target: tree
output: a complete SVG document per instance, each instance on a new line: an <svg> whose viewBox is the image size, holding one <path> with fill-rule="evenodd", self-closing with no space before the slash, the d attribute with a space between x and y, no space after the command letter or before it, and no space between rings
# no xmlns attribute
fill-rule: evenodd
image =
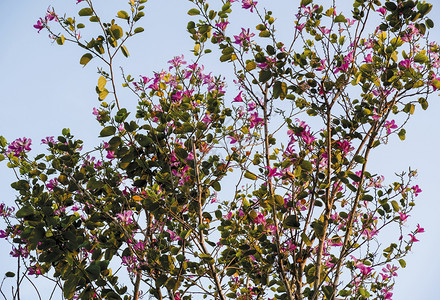
<svg viewBox="0 0 440 300"><path fill-rule="evenodd" d="M29 158L30 140L25 138L8 143L1 138L2 156L16 172L18 179L12 186L19 194L16 212L2 205L2 214L8 226L1 234L13 244L13 254L25 267L25 273L56 279L66 299L139 299L145 291L154 298L187 299L200 296L217 299L391 299L397 265L405 266L404 258L424 228L418 227L409 233L403 225L421 189L411 183L416 171L403 172L395 183L385 184L382 176L368 172L367 165L371 152L384 146L392 133L405 138L404 125L418 104L426 110L428 96L440 87L438 44L428 42L426 32L434 24L427 16L432 6L422 1L354 1L350 17L334 4L320 5L308 0L301 0L290 41L280 41L276 36L276 20L270 11L260 8L256 1L192 1L195 7L187 13L195 18L187 28L194 42L195 61L188 65L182 56L170 60L170 69L137 78L123 74L124 84L138 100L137 111L131 115L118 96L113 61L117 53L129 56L125 41L144 30L136 24L143 17L144 1L129 1L129 10L117 12L118 20L102 21L90 0L79 1L78 19L60 15L51 9L34 27L39 30L47 30L58 44L73 43L85 49L80 63L85 66L93 58L103 61L96 89L101 106L93 112L103 128L99 134L106 142L84 153L81 143L66 128L58 138L47 137L48 153ZM219 59L233 68L239 90L230 106L226 100L224 79L205 72L201 62L206 55L219 55ZM229 16L241 8L257 18L256 31L244 28L230 35ZM78 35L86 17L102 31L87 39ZM397 229L399 234L384 246L380 238L385 228ZM232 184L236 186L232 193L220 193L223 186ZM379 19L379 26L370 33L368 21ZM11 274L19 283L24 274ZM60 26L63 34L52 28L52 24ZM220 49L211 54L210 45Z"/></svg>

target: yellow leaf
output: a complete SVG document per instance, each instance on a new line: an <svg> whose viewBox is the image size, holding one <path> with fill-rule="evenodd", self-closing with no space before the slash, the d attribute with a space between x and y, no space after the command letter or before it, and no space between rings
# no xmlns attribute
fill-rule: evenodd
<svg viewBox="0 0 440 300"><path fill-rule="evenodd" d="M107 81L104 76L101 76L98 80L98 87L99 91L103 91L107 82Z"/></svg>
<svg viewBox="0 0 440 300"><path fill-rule="evenodd" d="M104 90L100 92L99 97L100 100L104 100L107 96L109 93L110 92L106 89L104 89Z"/></svg>

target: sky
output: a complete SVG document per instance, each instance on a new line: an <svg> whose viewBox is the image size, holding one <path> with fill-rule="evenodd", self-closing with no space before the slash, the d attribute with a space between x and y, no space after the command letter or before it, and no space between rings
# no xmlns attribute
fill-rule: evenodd
<svg viewBox="0 0 440 300"><path fill-rule="evenodd" d="M39 17L44 15L48 5L54 6L57 12L72 12L77 8L74 0L23 0L19 1L1 1L0 36L2 40L0 51L0 134L10 141L23 136L31 138L36 154L44 149L39 142L43 137L59 135L62 128L69 128L75 136L82 139L89 148L100 142L97 137L100 127L91 113L93 108L99 105L94 90L99 76L96 71L99 64L93 60L84 68L78 63L83 51L72 45L59 46L51 42L43 30L39 35L33 27ZM407 267L399 271L393 300L433 299L438 293L438 250L440 246L440 227L438 223L440 204L437 188L440 180L439 170L440 124L440 97L433 94L429 101L429 109L423 112L418 106L416 112L407 125L407 138L403 143L395 137L372 156L370 168L384 174L389 183L394 179L394 173L405 171L410 167L418 170L417 183L424 191L417 199L416 206L407 224L412 230L419 223L426 231L420 238L420 242L414 245L412 253L406 257ZM127 46L131 58L117 61L124 68L125 74L148 75L167 67L166 62L176 55L184 54L188 61L192 59L190 51L193 46L186 32L186 24L191 18L185 13L192 5L186 0L149 0L146 5L146 17L140 22L145 32L131 40ZM290 30L296 1L286 0L260 0L260 5L270 7L280 22L285 22L286 26L280 28L281 34ZM13 174L4 163L0 163L0 183L1 201L12 205L16 195L10 185L14 179ZM126 5L126 0L95 0L97 7L105 16L115 16L117 11ZM0 265L0 280L4 273L15 268L14 261L8 257L8 245L0 240L0 257L4 260ZM220 66L215 57L204 60L205 69L212 69L214 74L228 74L228 65ZM440 27L440 6L435 3L431 18ZM245 15L235 20L237 28L245 26L249 16ZM430 34L431 39L440 42L440 31L436 27ZM128 106L136 104L127 92L122 98ZM227 97L234 98L237 92L233 85ZM343 5L352 5L350 0L338 0Z"/></svg>

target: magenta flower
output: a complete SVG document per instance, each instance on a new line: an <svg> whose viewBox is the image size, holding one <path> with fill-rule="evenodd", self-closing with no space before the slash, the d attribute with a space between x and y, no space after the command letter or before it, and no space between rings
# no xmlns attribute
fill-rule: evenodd
<svg viewBox="0 0 440 300"><path fill-rule="evenodd" d="M257 1L249 0L242 0L242 8L246 9L250 9L251 12L253 12L253 8L255 7L258 2Z"/></svg>
<svg viewBox="0 0 440 300"><path fill-rule="evenodd" d="M57 142L54 140L54 136L50 136L46 137L47 138L41 140L41 143L43 144L47 144L51 143L54 144Z"/></svg>
<svg viewBox="0 0 440 300"><path fill-rule="evenodd" d="M380 8L376 10L378 12L383 15L386 15L387 11L386 8L382 7L380 7Z"/></svg>
<svg viewBox="0 0 440 300"><path fill-rule="evenodd" d="M229 136L227 137L231 139L230 144L234 144L239 140L235 137Z"/></svg>
<svg viewBox="0 0 440 300"><path fill-rule="evenodd" d="M184 57L182 54L180 57L176 56L171 60L167 62L171 64L172 66L169 67L170 71L173 67L176 68L182 65L185 65L187 62L183 60L184 58Z"/></svg>
<svg viewBox="0 0 440 300"><path fill-rule="evenodd" d="M363 263L358 261L356 264L356 268L357 268L361 271L362 275L366 276L370 274L374 269L372 267L368 267L363 264Z"/></svg>
<svg viewBox="0 0 440 300"><path fill-rule="evenodd" d="M298 31L302 31L305 26L305 23L301 24L297 24L295 27L295 29L300 30Z"/></svg>
<svg viewBox="0 0 440 300"><path fill-rule="evenodd" d="M45 18L46 22L54 20L57 20L57 16L54 10L50 11L48 8Z"/></svg>
<svg viewBox="0 0 440 300"><path fill-rule="evenodd" d="M240 93L236 96L232 102L243 102L243 100L241 96L242 95L242 91L240 91Z"/></svg>
<svg viewBox="0 0 440 300"><path fill-rule="evenodd" d="M423 191L418 187L420 186L416 185L411 188L412 189L415 196L417 196Z"/></svg>
<svg viewBox="0 0 440 300"><path fill-rule="evenodd" d="M346 154L350 151L354 149L348 141L345 140L341 142L340 141L336 142L337 145L340 150Z"/></svg>
<svg viewBox="0 0 440 300"><path fill-rule="evenodd" d="M75 4L80 4L78 3L85 1L83 0L77 0L77 3Z"/></svg>
<svg viewBox="0 0 440 300"><path fill-rule="evenodd" d="M404 68L411 68L411 63L413 62L409 59L404 59L406 60L402 60L399 65L403 67Z"/></svg>
<svg viewBox="0 0 440 300"><path fill-rule="evenodd" d="M419 226L421 225L417 224L416 234L417 233L424 233L425 231L425 229Z"/></svg>
<svg viewBox="0 0 440 300"><path fill-rule="evenodd" d="M219 22L221 23L216 23L215 26L222 31L224 31L229 23L230 22Z"/></svg>
<svg viewBox="0 0 440 300"><path fill-rule="evenodd" d="M51 179L46 185L47 189L51 191L54 190L52 189L58 185L58 180L55 178Z"/></svg>
<svg viewBox="0 0 440 300"><path fill-rule="evenodd" d="M370 63L374 60L372 60L372 55L370 52L365 58L364 62L369 63Z"/></svg>
<svg viewBox="0 0 440 300"><path fill-rule="evenodd" d="M30 147L32 140L25 137L23 139L19 138L14 141L8 146L8 151L7 149L6 154L8 154L12 153L16 157L23 157L24 153L30 151L31 149Z"/></svg>
<svg viewBox="0 0 440 300"><path fill-rule="evenodd" d="M393 266L389 264L387 264L385 268L382 269L384 273L385 272L390 273L390 275L395 277L399 275L396 272L398 268L395 266Z"/></svg>
<svg viewBox="0 0 440 300"><path fill-rule="evenodd" d="M252 116L249 118L250 124L250 128L256 127L257 126L262 123L263 119L259 118L258 113L256 112L250 115Z"/></svg>
<svg viewBox="0 0 440 300"><path fill-rule="evenodd" d="M410 216L404 213L399 212L400 218L403 224L406 220Z"/></svg>
<svg viewBox="0 0 440 300"><path fill-rule="evenodd" d="M202 120L203 123L208 124L212 122L211 116L209 114L205 113L205 115L203 119Z"/></svg>
<svg viewBox="0 0 440 300"><path fill-rule="evenodd" d="M37 29L38 29L38 33L45 27L45 23L41 17L37 22L38 23L32 26Z"/></svg>
<svg viewBox="0 0 440 300"><path fill-rule="evenodd" d="M0 238L4 238L8 237L8 233L6 231L2 230L0 230Z"/></svg>
<svg viewBox="0 0 440 300"><path fill-rule="evenodd" d="M420 241L413 235L411 234L408 235L411 237L411 241L412 243Z"/></svg>
<svg viewBox="0 0 440 300"><path fill-rule="evenodd" d="M390 120L392 121L388 121L385 123L385 127L387 130L387 134L390 134L392 129L396 129L398 126L396 125L394 120Z"/></svg>
<svg viewBox="0 0 440 300"><path fill-rule="evenodd" d="M115 151L107 151L107 153L106 158L110 159L114 159L116 158L115 155Z"/></svg>
<svg viewBox="0 0 440 300"><path fill-rule="evenodd" d="M237 36L234 36L235 40L234 43L237 44L238 44L242 47L246 46L247 45L250 43L250 38L256 35L254 33L250 33L250 29L245 30L247 29L242 28L242 32Z"/></svg>
<svg viewBox="0 0 440 300"><path fill-rule="evenodd" d="M281 173L277 172L277 168L275 167L276 168L271 168L268 166L265 167L268 169L268 173L267 176L270 177L278 176L282 175Z"/></svg>
<svg viewBox="0 0 440 300"><path fill-rule="evenodd" d="M121 222L125 224L126 225L132 224L133 223L132 214L133 216L133 211L129 210L130 211L125 211L122 213L118 213L116 214L117 218L119 218Z"/></svg>

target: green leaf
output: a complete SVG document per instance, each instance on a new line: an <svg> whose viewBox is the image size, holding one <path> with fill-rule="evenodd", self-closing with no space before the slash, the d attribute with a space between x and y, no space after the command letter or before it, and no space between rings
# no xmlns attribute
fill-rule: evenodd
<svg viewBox="0 0 440 300"><path fill-rule="evenodd" d="M341 23L339 22L345 23L347 22L346 17L341 14L337 16L336 16L334 20L335 23Z"/></svg>
<svg viewBox="0 0 440 300"><path fill-rule="evenodd" d="M283 223L286 228L294 228L299 229L300 224L298 220L297 216L293 215L290 215L285 219Z"/></svg>
<svg viewBox="0 0 440 300"><path fill-rule="evenodd" d="M116 40L120 39L123 35L123 31L121 27L115 24L110 27L110 30L112 34L115 39Z"/></svg>
<svg viewBox="0 0 440 300"><path fill-rule="evenodd" d="M391 201L392 206L394 211L397 212L401 209L400 208L397 202L398 201L392 200L394 201Z"/></svg>
<svg viewBox="0 0 440 300"><path fill-rule="evenodd" d="M140 11L142 12L140 12L134 16L133 20L136 22L141 19L141 18L145 16L144 12Z"/></svg>
<svg viewBox="0 0 440 300"><path fill-rule="evenodd" d="M358 290L361 295L362 296L368 298L370 295L370 293L366 290L362 288L358 288L360 289Z"/></svg>
<svg viewBox="0 0 440 300"><path fill-rule="evenodd" d="M402 141L405 140L406 129L405 131L405 129L401 129L398 134L399 137Z"/></svg>
<svg viewBox="0 0 440 300"><path fill-rule="evenodd" d="M135 35L136 34L140 33L144 31L144 28L140 27L137 27L134 31Z"/></svg>
<svg viewBox="0 0 440 300"><path fill-rule="evenodd" d="M414 58L414 62L419 63L426 63L424 62L428 61L428 57L423 53L418 53Z"/></svg>
<svg viewBox="0 0 440 300"><path fill-rule="evenodd" d="M302 6L306 6L314 1L312 0L301 0L300 6L301 5Z"/></svg>
<svg viewBox="0 0 440 300"><path fill-rule="evenodd" d="M213 187L215 191L219 192L221 190L221 186L219 182L217 181L213 181L215 182L212 182L211 186Z"/></svg>
<svg viewBox="0 0 440 300"><path fill-rule="evenodd" d="M97 16L93 16L89 18L90 22L99 22L99 18Z"/></svg>
<svg viewBox="0 0 440 300"><path fill-rule="evenodd" d="M63 288L63 292L64 298L68 299L72 299L74 295L77 285L80 279L81 278L77 275L72 273L70 275L64 283Z"/></svg>
<svg viewBox="0 0 440 300"><path fill-rule="evenodd" d="M103 128L100 133L100 137L105 137L110 136L115 134L116 130L117 129L113 126L108 126L104 128Z"/></svg>
<svg viewBox="0 0 440 300"><path fill-rule="evenodd" d="M272 74L270 70L264 70L266 69L262 70L261 70L259 74L259 82L264 83L268 81L272 76Z"/></svg>
<svg viewBox="0 0 440 300"><path fill-rule="evenodd" d="M434 23L431 19L427 19L425 22L427 27L429 28L433 28L434 27Z"/></svg>
<svg viewBox="0 0 440 300"><path fill-rule="evenodd" d="M406 266L406 261L404 259L400 259L398 260L400 265L401 265L402 268L405 268Z"/></svg>
<svg viewBox="0 0 440 300"><path fill-rule="evenodd" d="M30 206L24 206L16 212L16 217L19 218L23 218L34 215L34 209Z"/></svg>
<svg viewBox="0 0 440 300"><path fill-rule="evenodd" d="M87 53L83 55L80 60L80 64L84 66L88 64L91 59L93 58L92 54L88 53Z"/></svg>
<svg viewBox="0 0 440 300"><path fill-rule="evenodd" d="M356 155L355 157L354 155L354 161L361 164L364 164L366 161L364 157L360 155Z"/></svg>
<svg viewBox="0 0 440 300"><path fill-rule="evenodd" d="M81 9L78 13L79 16L92 16L93 14L93 10L90 8L85 8Z"/></svg>
<svg viewBox="0 0 440 300"><path fill-rule="evenodd" d="M98 89L101 91L103 91L107 82L106 78L104 76L100 76L100 78L98 80Z"/></svg>
<svg viewBox="0 0 440 300"><path fill-rule="evenodd" d="M59 45L63 45L65 41L65 37L62 35L56 39L57 44Z"/></svg>
<svg viewBox="0 0 440 300"><path fill-rule="evenodd" d="M201 12L197 9L193 8L194 9L190 9L188 12L188 15L192 15L191 16L195 15L199 15L200 13Z"/></svg>
<svg viewBox="0 0 440 300"><path fill-rule="evenodd" d="M93 281L94 281L100 277L100 273L101 269L98 264L91 264L90 266L85 269L90 280Z"/></svg>
<svg viewBox="0 0 440 300"><path fill-rule="evenodd" d="M251 180L256 180L257 178L257 176L253 173L249 171L247 171L244 173L244 177Z"/></svg>
<svg viewBox="0 0 440 300"><path fill-rule="evenodd" d="M271 35L269 31L268 30L264 30L263 32L262 30L259 34L260 37L270 37Z"/></svg>
<svg viewBox="0 0 440 300"><path fill-rule="evenodd" d="M6 147L7 143L7 140L2 136L0 136L0 146L2 147Z"/></svg>
<svg viewBox="0 0 440 300"><path fill-rule="evenodd" d="M312 244L312 240L311 242L307 235L303 232L302 234L301 232L301 237L302 241L307 245L305 246L309 246L309 248Z"/></svg>
<svg viewBox="0 0 440 300"><path fill-rule="evenodd" d="M426 99L424 98L419 98L418 101L421 105L423 110L426 110L428 107L428 103Z"/></svg>
<svg viewBox="0 0 440 300"><path fill-rule="evenodd" d="M15 273L8 271L10 272L6 272L5 275L7 277L14 277L15 275Z"/></svg>
<svg viewBox="0 0 440 300"><path fill-rule="evenodd" d="M124 56L127 57L129 56L129 53L126 47L125 46L124 44L121 48L121 50Z"/></svg>
<svg viewBox="0 0 440 300"><path fill-rule="evenodd" d="M177 156L178 157L184 160L188 157L188 152L184 149L179 147L179 148L174 149Z"/></svg>
<svg viewBox="0 0 440 300"><path fill-rule="evenodd" d="M129 16L127 12L122 10L117 13L117 17L119 18L128 20L129 18Z"/></svg>

